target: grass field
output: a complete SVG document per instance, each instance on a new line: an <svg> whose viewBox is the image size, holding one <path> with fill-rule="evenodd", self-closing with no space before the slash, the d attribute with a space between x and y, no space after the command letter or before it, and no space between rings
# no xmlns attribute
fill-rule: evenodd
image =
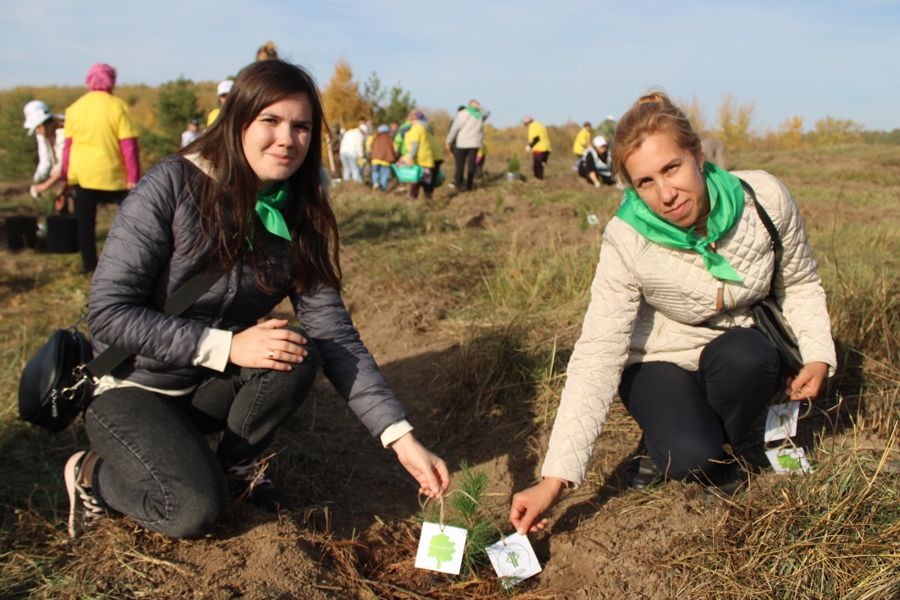
<svg viewBox="0 0 900 600"><path fill-rule="evenodd" d="M745 493L729 500L703 500L691 486L676 483L640 493L623 484L621 462L637 441L636 427L618 403L598 444L588 482L551 512L551 529L532 540L546 571L516 588L515 598L900 598L900 453L897 448L900 394L900 146L859 145L819 149L731 154L728 168L768 170L783 180L800 204L826 289L840 368L796 436L810 454L814 472L804 476L760 475ZM491 531L511 532L505 520L510 495L535 479L564 380L565 366L586 308L603 225L614 214L621 192L582 185L564 156L552 160L546 182L508 183L489 175L475 193L451 197L444 188L430 205L343 184L333 192L341 229L347 303L364 338L409 409L421 436L454 467L465 459L477 484L478 506L455 503L458 519L489 540ZM490 567L476 560L460 577L440 576L412 568L420 515L434 515L434 506L417 507L411 482L365 435L325 383L317 386L308 405L276 439L278 482L297 499L298 511L283 522L236 504L223 524L202 541L172 541L142 530L125 519L112 519L71 544L65 533L66 502L61 469L68 455L87 444L78 425L56 436L37 431L17 420L16 395L21 367L52 330L75 321L87 300L90 283L81 273L78 255L0 251L0 598L506 598ZM34 211L23 181L0 185L0 217ZM104 206L98 219L101 244L114 210ZM454 468L455 486L466 480L463 470ZM589 214L598 216L600 227L587 224Z"/></svg>

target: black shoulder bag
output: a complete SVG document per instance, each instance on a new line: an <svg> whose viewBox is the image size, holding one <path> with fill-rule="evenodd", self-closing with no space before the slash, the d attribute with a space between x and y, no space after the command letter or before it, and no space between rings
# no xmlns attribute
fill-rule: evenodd
<svg viewBox="0 0 900 600"><path fill-rule="evenodd" d="M94 386L99 378L109 373L133 354L128 351L110 346L97 357L93 357L89 339L76 328L83 318L68 328L55 330L48 340L26 364L20 379L19 394L19 413L21 419L53 432L65 430L79 414L83 414L93 397ZM223 271L217 269L197 274L167 298L164 308L165 313L174 316L179 315L205 294L222 275Z"/></svg>
<svg viewBox="0 0 900 600"><path fill-rule="evenodd" d="M782 312L774 296L775 279L780 268L780 264L783 252L783 247L780 236L773 222L756 197L754 190L747 182L741 180L743 187L752 198L758 215L770 236L775 257L775 262L768 295L750 307L755 326L774 346L778 355L783 372L788 376L796 376L804 365L797 340L793 332L785 320Z"/></svg>

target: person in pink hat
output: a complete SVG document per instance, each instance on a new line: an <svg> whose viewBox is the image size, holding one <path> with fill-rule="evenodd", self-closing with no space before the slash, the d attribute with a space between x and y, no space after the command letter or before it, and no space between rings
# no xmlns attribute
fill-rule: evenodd
<svg viewBox="0 0 900 600"><path fill-rule="evenodd" d="M138 134L126 102L112 94L116 81L116 71L110 65L99 63L92 66L85 77L90 91L81 97L66 110L65 144L63 157L62 180L72 187L74 193L78 243L85 273L92 273L97 263L97 254L95 228L97 203L119 203L136 184L140 176Z"/></svg>

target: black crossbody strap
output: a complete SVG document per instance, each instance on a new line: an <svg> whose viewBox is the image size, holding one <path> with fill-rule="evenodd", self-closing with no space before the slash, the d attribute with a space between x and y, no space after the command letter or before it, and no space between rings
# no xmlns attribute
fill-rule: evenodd
<svg viewBox="0 0 900 600"><path fill-rule="evenodd" d="M770 297L774 292L775 280L780 264L783 248L780 236L773 222L758 200L752 187L745 181L741 179L741 183L745 190L752 198L758 215L770 236L775 257L775 262L769 290Z"/></svg>
<svg viewBox="0 0 900 600"><path fill-rule="evenodd" d="M205 271L197 274L168 297L164 306L164 313L174 316L179 315L192 305L216 283L225 273L221 270ZM98 378L108 374L133 354L126 350L110 346L86 365L86 369L93 377Z"/></svg>

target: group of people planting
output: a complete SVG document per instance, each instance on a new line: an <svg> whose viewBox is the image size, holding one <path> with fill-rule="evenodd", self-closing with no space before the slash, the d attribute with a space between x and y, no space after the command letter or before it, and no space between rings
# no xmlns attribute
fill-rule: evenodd
<svg viewBox="0 0 900 600"><path fill-rule="evenodd" d="M323 181L323 131L327 131L318 89L305 69L275 58L250 64L238 74L218 117L206 131L141 177L131 166L127 111L120 106L106 148L121 149L115 168L115 192L129 192L118 211L96 266L90 292L89 321L95 354L112 344L134 355L98 382L84 421L91 447L72 456L64 470L71 504L70 531L111 511L126 515L144 527L176 538L203 536L224 515L229 495L228 478L240 480L251 501L272 511L290 510L291 500L261 471L261 459L275 434L308 396L320 368L375 438L394 452L425 496L438 499L452 483L446 463L418 442L405 410L360 339L341 298L338 228ZM824 294L797 204L781 182L763 171L727 172L708 160L687 116L662 93L654 90L639 99L619 121L611 145L603 138L580 140L592 163L584 176L597 186L618 181L625 187L623 203L606 228L582 332L568 364L567 380L538 482L513 496L509 519L520 533L540 531L549 523L544 514L567 489L584 483L593 448L617 395L644 433L627 478L637 488L654 481L677 480L723 489L746 480L740 462L751 424L775 395L797 400L814 399L837 364ZM440 146L455 148L457 188L469 190L487 111L474 100L459 111L443 145L430 140L423 115L412 114L399 161L423 168L425 194L438 178ZM772 292L797 337L804 367L788 378L772 343L753 326L749 308ZM76 123L83 115L71 109L65 124L69 179L77 171L76 201L106 187L90 179ZM165 300L199 272L220 274L205 294L178 317L164 312ZM525 118L536 177L542 172L551 148L543 125ZM116 108L107 71L107 86L89 93L91 114ZM280 319L261 320L288 297L302 328ZM777 260L761 212L774 223L784 248Z"/></svg>

